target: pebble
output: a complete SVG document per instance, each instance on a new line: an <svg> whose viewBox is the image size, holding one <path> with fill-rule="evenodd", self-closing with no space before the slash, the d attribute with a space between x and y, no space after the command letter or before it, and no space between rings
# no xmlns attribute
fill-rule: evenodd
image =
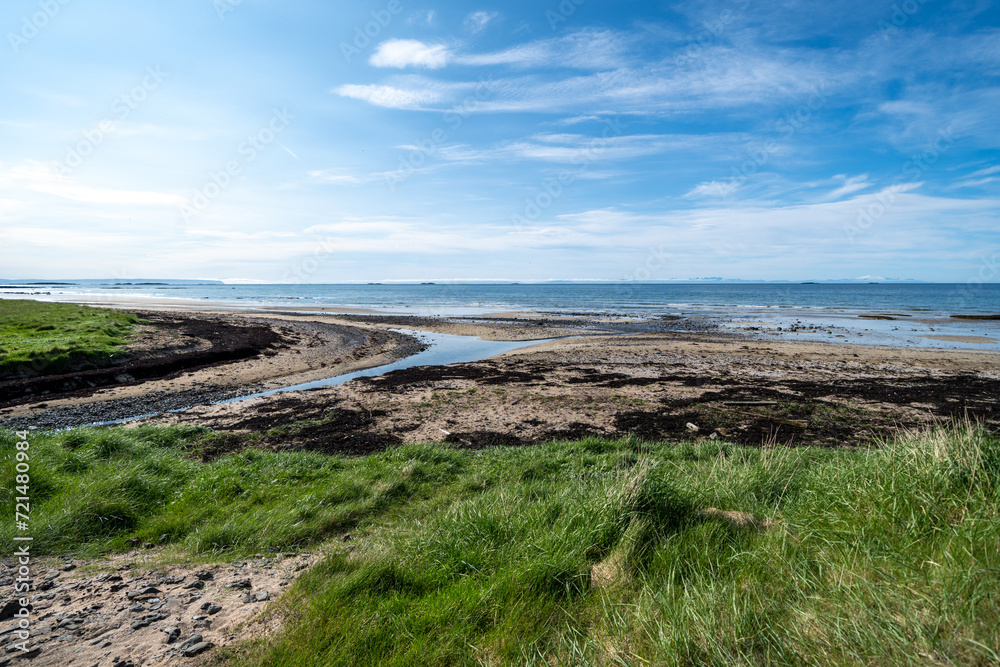
<svg viewBox="0 0 1000 667"><path fill-rule="evenodd" d="M182 652L185 657L194 657L214 646L212 643L203 641L185 648Z"/></svg>
<svg viewBox="0 0 1000 667"><path fill-rule="evenodd" d="M128 599L135 599L141 597L158 594L162 591L156 588L151 586L146 587L135 591L130 591L126 594Z"/></svg>

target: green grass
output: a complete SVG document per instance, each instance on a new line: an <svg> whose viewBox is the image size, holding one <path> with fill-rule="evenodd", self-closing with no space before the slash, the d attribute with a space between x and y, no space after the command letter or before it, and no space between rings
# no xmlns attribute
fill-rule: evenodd
<svg viewBox="0 0 1000 667"><path fill-rule="evenodd" d="M926 434L906 436L869 450L743 448L714 442L680 445L591 439L526 447L467 451L438 446L404 446L366 457L339 458L310 453L245 451L202 464L196 451L215 435L202 429L156 428L85 430L31 436L34 552L95 554L122 549L131 536L155 542L161 534L193 553L239 554L318 543L350 530L351 542L329 541L330 554L296 584L275 610L287 620L283 634L216 654L218 663L262 665L452 665L995 664L1000 657L1000 439L976 426L960 425ZM765 526L740 528L703 511L710 507L752 513ZM13 479L14 436L0 435L4 479ZM4 541L12 537L12 499L2 496Z"/></svg>
<svg viewBox="0 0 1000 667"><path fill-rule="evenodd" d="M26 300L14 300L0 299L0 376L30 376L64 371L75 365L89 364L93 367L107 364L122 344L126 343L138 319L136 315L122 311L94 308L72 304L50 303Z"/></svg>

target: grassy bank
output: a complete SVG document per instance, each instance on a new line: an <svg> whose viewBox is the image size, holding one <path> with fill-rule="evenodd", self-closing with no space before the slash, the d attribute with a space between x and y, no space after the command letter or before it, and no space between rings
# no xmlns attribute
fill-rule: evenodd
<svg viewBox="0 0 1000 667"><path fill-rule="evenodd" d="M69 304L0 299L0 377L13 376L29 376L64 371L76 365L89 364L96 366L106 364L120 345L124 344L138 319L135 315L120 311Z"/></svg>
<svg viewBox="0 0 1000 667"><path fill-rule="evenodd" d="M193 552L236 554L328 541L329 556L307 574L275 608L288 621L283 635L218 653L219 662L266 665L475 664L996 664L1000 644L1000 440L978 428L961 426L899 440L871 450L741 448L708 441L682 446L592 439L515 449L458 450L435 446L408 446L357 459L248 450L202 464L198 451L219 436L200 429L156 428L87 430L30 435L35 552L92 554L124 548L132 535L154 543L162 535ZM0 435L4 480L13 480L14 434ZM10 544L13 490L4 487L2 536Z"/></svg>

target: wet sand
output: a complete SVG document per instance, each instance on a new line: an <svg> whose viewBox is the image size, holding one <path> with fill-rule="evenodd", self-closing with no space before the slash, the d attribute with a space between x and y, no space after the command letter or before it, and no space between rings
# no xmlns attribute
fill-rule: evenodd
<svg viewBox="0 0 1000 667"><path fill-rule="evenodd" d="M704 319L658 318L654 320L502 313L472 318L436 318L390 315L269 312L246 315L207 313L199 317L270 327L281 340L251 359L216 364L162 378L58 396L6 406L0 415L7 425L52 427L87 414L116 414L116 401L126 401L132 416L203 403L223 392L286 386L380 364L413 351L416 342L390 330L400 328L510 340L568 337L476 362L404 369L374 378L360 378L342 385L148 416L139 423L195 423L225 431L262 431L310 420L307 426L287 429L280 441L265 436L259 447L313 449L335 453L363 453L406 442L429 441L465 446L523 445L555 438L634 435L653 439L680 440L709 437L742 444L806 444L859 447L902 428L918 427L965 415L996 425L1000 417L1000 354L987 351L889 347L754 338L720 330ZM182 399L187 404L164 408L164 396Z"/></svg>

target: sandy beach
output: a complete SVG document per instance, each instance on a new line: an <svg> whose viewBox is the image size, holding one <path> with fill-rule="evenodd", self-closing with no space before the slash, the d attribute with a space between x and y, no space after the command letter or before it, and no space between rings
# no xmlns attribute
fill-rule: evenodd
<svg viewBox="0 0 1000 667"><path fill-rule="evenodd" d="M304 422L279 438L268 436L259 441L261 447L314 449L332 453L359 454L406 442L443 442L466 447L523 444L589 435L615 437L631 434L650 439L720 438L742 444L806 444L860 446L897 431L966 416L995 424L1000 418L1000 355L994 352L768 340L716 330L708 320L671 317L642 321L581 315L551 317L535 313L501 313L465 318L438 318L379 314L303 314L284 311L241 313L185 310L148 312L143 336L129 348L123 364L103 374L102 386L86 387L69 377L17 393L9 382L0 411L0 425L54 428L151 414L133 423L197 424L224 431L263 431ZM217 401L381 365L421 350L421 342L397 329L507 340L559 339L471 363L409 368L336 386L213 405ZM245 341L232 359L213 359L208 352L219 347L220 339ZM174 360L142 378L138 372L152 358ZM182 330L183 347L168 334Z"/></svg>

